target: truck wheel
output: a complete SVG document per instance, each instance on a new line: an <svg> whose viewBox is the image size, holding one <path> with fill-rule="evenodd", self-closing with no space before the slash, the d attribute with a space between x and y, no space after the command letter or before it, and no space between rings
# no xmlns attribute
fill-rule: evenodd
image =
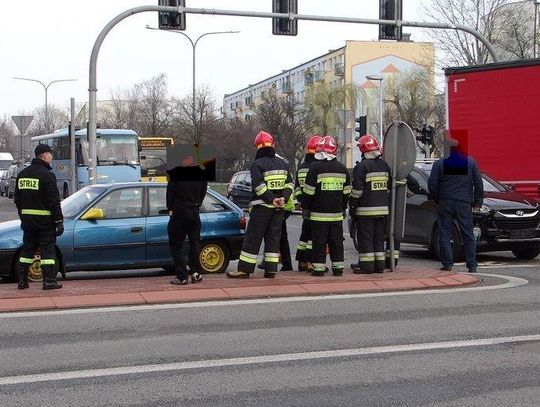
<svg viewBox="0 0 540 407"><path fill-rule="evenodd" d="M199 260L202 272L205 273L222 273L227 269L230 259L230 253L226 243L220 240L201 241Z"/></svg>
<svg viewBox="0 0 540 407"><path fill-rule="evenodd" d="M532 246L534 247L517 248L513 249L512 252L517 259L529 260L532 259L536 258L540 253L540 246Z"/></svg>

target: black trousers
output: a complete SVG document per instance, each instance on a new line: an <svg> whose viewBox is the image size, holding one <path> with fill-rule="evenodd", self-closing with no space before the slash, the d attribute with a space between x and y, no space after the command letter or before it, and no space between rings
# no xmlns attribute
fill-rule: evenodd
<svg viewBox="0 0 540 407"><path fill-rule="evenodd" d="M284 211L284 215L282 224L280 242L280 251L282 267L286 270L292 270L291 253L288 238L288 234L286 222L289 217L291 213L290 211Z"/></svg>
<svg viewBox="0 0 540 407"><path fill-rule="evenodd" d="M265 251L264 255L265 273L276 273L279 260L280 241L284 215L284 210L255 205L251 210L238 265L238 270L247 273L252 273L256 265L259 251L261 244L264 238Z"/></svg>
<svg viewBox="0 0 540 407"><path fill-rule="evenodd" d="M344 267L343 221L311 221L312 242L311 263L312 261L314 271L324 271L326 263L326 245L328 245L333 270L342 270Z"/></svg>
<svg viewBox="0 0 540 407"><path fill-rule="evenodd" d="M311 257L312 245L311 228L311 224L309 219L304 219L302 223L302 227L295 258L299 262L309 262Z"/></svg>
<svg viewBox="0 0 540 407"><path fill-rule="evenodd" d="M369 272L384 270L385 262L385 246L386 224L386 217L357 216L357 239L359 251L359 265L361 270Z"/></svg>
<svg viewBox="0 0 540 407"><path fill-rule="evenodd" d="M200 252L200 234L201 224L199 214L199 208L195 207L186 209L179 211L175 211L169 220L168 227L169 244L174 263L175 273L179 279L184 280L188 278L188 273L183 248L184 242L187 235L189 242L189 261L190 273L200 272L199 254Z"/></svg>
<svg viewBox="0 0 540 407"><path fill-rule="evenodd" d="M56 264L55 246L56 240L55 228L52 225L50 230L23 230L23 244L20 255L19 261L22 267L28 269L33 262L34 256L39 250L41 266L44 271L55 268Z"/></svg>

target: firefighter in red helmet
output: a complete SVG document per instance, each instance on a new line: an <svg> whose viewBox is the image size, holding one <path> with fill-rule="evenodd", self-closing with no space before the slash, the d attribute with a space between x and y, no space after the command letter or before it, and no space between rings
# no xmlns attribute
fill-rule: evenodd
<svg viewBox="0 0 540 407"><path fill-rule="evenodd" d="M351 191L350 178L346 167L336 159L337 144L331 136L323 136L317 145L315 157L317 160L308 171L302 193L303 217L309 219L311 225L312 239L312 247L311 260L313 267L312 276L324 276L326 268L326 245L328 245L332 266L333 276L341 276L344 268L343 221L349 195Z"/></svg>
<svg viewBox="0 0 540 407"><path fill-rule="evenodd" d="M284 214L284 207L294 189L294 184L287 165L284 160L276 156L274 139L269 133L262 131L257 134L254 145L257 149L256 157L250 168L252 184L252 199L250 203L250 216L241 252L237 270L226 274L228 278L248 278L255 268L259 251L263 238L265 242L265 249L264 258L265 270L264 277L273 278L277 272L277 268L279 260L279 253L281 230Z"/></svg>
<svg viewBox="0 0 540 407"><path fill-rule="evenodd" d="M357 220L357 238L359 254L359 262L351 265L354 273L361 274L380 273L384 271L385 263L385 245L386 219L389 213L388 202L390 171L389 167L382 157L382 152L377 140L372 135L363 135L358 142L358 146L362 155L362 160L358 162L353 171L352 190L349 203L349 214Z"/></svg>
<svg viewBox="0 0 540 407"><path fill-rule="evenodd" d="M299 165L297 169L295 184L295 195L299 203L303 208L302 197L303 197L302 190L304 186L306 177L309 170L317 160L316 160L315 156L317 145L323 136L318 135L312 135L309 139L306 146L306 153L304 159ZM311 271L312 267L310 260L312 245L310 222L309 219L304 219L302 225L301 233L296 252L296 259L298 262L298 271Z"/></svg>

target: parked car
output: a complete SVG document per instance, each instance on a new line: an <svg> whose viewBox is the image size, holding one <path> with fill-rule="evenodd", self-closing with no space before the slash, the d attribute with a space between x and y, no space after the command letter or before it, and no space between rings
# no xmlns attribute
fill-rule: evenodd
<svg viewBox="0 0 540 407"><path fill-rule="evenodd" d="M236 173L232 176L231 180L227 186L227 190L226 197L240 207L245 209L248 208L250 202L252 197L252 191L251 178L250 171L241 171Z"/></svg>
<svg viewBox="0 0 540 407"><path fill-rule="evenodd" d="M24 165L18 164L14 164L10 167L9 174L7 193L8 198L14 198L16 180L19 172L24 168L30 165L30 163L25 163Z"/></svg>
<svg viewBox="0 0 540 407"><path fill-rule="evenodd" d="M100 270L150 268L160 267L170 271L173 265L168 242L167 225L169 218L166 206L166 183L134 182L87 186L62 201L65 232L56 241L59 271L66 272L89 270ZM201 250L199 258L203 272L216 273L225 271L230 260L238 259L244 237L246 219L242 210L216 192L209 189L200 210L201 222ZM19 220L0 223L0 276L14 276L19 266L18 260L23 236Z"/></svg>
<svg viewBox="0 0 540 407"><path fill-rule="evenodd" d="M486 174L482 174L484 189L484 202L479 214L474 214L474 223L480 227L480 234L477 244L477 252L511 251L517 259L532 259L540 255L540 208L538 202L516 193ZM424 245L437 257L439 253L439 232L437 224L437 206L429 196L427 183L433 162L428 161L417 163L411 173L422 189L422 193L413 194L409 191L406 207L405 234L402 242ZM461 234L456 223L453 233L453 250L454 260L462 260L464 256Z"/></svg>

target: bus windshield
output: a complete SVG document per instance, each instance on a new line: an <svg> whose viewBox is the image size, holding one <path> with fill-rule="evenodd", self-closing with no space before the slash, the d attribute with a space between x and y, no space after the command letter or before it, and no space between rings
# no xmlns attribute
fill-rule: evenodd
<svg viewBox="0 0 540 407"><path fill-rule="evenodd" d="M9 170L10 167L13 163L13 161L11 160L0 160L0 170Z"/></svg>
<svg viewBox="0 0 540 407"><path fill-rule="evenodd" d="M118 135L102 135L97 139L96 148L98 165L107 165L128 164L135 165L139 164L139 158L137 140L136 136L129 137Z"/></svg>

